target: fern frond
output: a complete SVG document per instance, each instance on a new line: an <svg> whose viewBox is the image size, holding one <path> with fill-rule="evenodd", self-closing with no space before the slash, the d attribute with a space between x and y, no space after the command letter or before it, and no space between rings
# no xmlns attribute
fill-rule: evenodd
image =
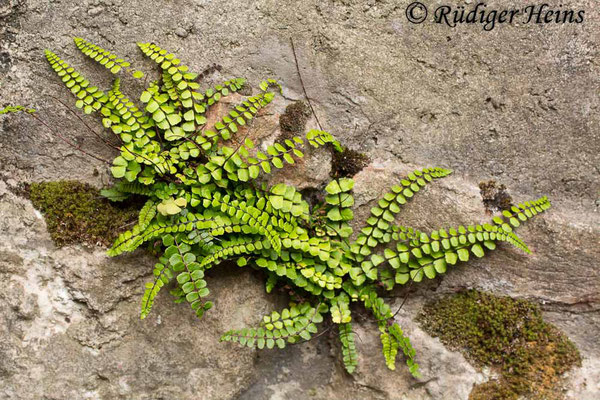
<svg viewBox="0 0 600 400"><path fill-rule="evenodd" d="M243 223L239 221L230 218L226 215L221 216L216 216L215 221L214 228L209 232L211 236L216 237L230 234L235 233L241 233L245 235L256 235L260 234L258 227L248 224Z"/></svg>
<svg viewBox="0 0 600 400"><path fill-rule="evenodd" d="M149 187L145 185L138 182L125 182L121 181L114 185L114 188L119 191L125 193L133 194L145 196L151 196L155 191L157 187Z"/></svg>
<svg viewBox="0 0 600 400"><path fill-rule="evenodd" d="M468 261L470 252L479 257L483 256L481 244L491 250L495 249L495 241L506 241L515 234L505 233L501 228L487 224L482 225L472 225L465 227L461 225L456 229L451 227L447 232L444 228L433 232L429 235L412 229L402 228L395 243L396 250L389 248L385 249L383 257L376 254L371 256L370 262L376 267L386 260L395 270L404 270L408 267L413 268L419 268L437 259L443 259L454 266L457 260ZM446 267L437 264L439 270Z"/></svg>
<svg viewBox="0 0 600 400"><path fill-rule="evenodd" d="M197 140L202 137L212 141L213 144L217 143L221 138L224 142L230 139L241 128L249 124L260 110L268 105L273 100L273 93L267 92L255 96L251 96L241 103L231 109L220 121L216 122L212 129L203 131ZM213 99L216 94L208 98ZM204 142L199 143L203 144Z"/></svg>
<svg viewBox="0 0 600 400"><path fill-rule="evenodd" d="M100 194L111 201L116 202L120 202L125 200L130 197L129 193L124 192L120 191L114 186L109 188L100 190Z"/></svg>
<svg viewBox="0 0 600 400"><path fill-rule="evenodd" d="M200 264L201 268L206 269L210 268L219 261L262 250L264 248L270 247L270 242L265 240L257 240L257 238L243 236L225 243L221 246L216 248L213 253L203 258Z"/></svg>
<svg viewBox="0 0 600 400"><path fill-rule="evenodd" d="M401 206L407 202L417 192L429 182L449 175L452 171L441 168L430 168L422 170L416 170L400 181L400 185L393 186L391 192L386 193L378 202L378 206L371 208L371 216L367 221L367 226L361 229L361 233L351 246L351 251L357 256L360 262L361 256L367 256L371 254L373 248L386 241L386 233L395 219L395 215L400 211Z"/></svg>
<svg viewBox="0 0 600 400"><path fill-rule="evenodd" d="M259 88L264 92L267 92L270 87L274 87L278 88L278 89L281 94L283 90L280 83L274 79L269 78L263 81L259 84Z"/></svg>
<svg viewBox="0 0 600 400"><path fill-rule="evenodd" d="M266 174L272 173L272 167L279 169L283 168L285 162L290 165L295 163L294 157L300 158L304 156L300 146L305 143L300 137L293 137L291 141L286 139L284 143L276 143L267 147L267 154L257 150L255 157L249 156L248 149L253 147L252 141L246 142L246 146L240 146L237 152L230 148L223 146L217 155L211 157L209 162L197 168L198 181L203 184L212 181L218 183L226 181L225 178L232 181L246 181L257 178L262 170ZM307 140L313 147L318 148L328 143L338 143L332 135L326 132L313 130L307 133Z"/></svg>
<svg viewBox="0 0 600 400"><path fill-rule="evenodd" d="M495 226L489 224L462 226L446 230L442 229L433 232L429 235L416 231L401 231L396 242L396 250L390 249L385 249L383 257L377 254L372 256L370 260L362 263L363 268L371 272L379 265L386 261L395 271L395 283L404 284L411 280L419 282L425 277L432 279L438 274L445 273L448 265L455 265L458 261L467 262L472 254L479 258L485 255L485 249L492 250L496 249L496 242L505 241L526 252L530 252L524 242L513 232L511 227L499 217L494 217ZM534 215L531 209L537 207L536 214L545 210L551 205L543 198L537 201L529 203L531 207L524 209ZM388 279L387 286L390 290L393 286ZM511 231L504 231L507 226ZM521 215L526 216L524 210ZM512 215L508 219L513 219L512 214L506 213Z"/></svg>
<svg viewBox="0 0 600 400"><path fill-rule="evenodd" d="M405 336L402 330L397 323L393 322L393 315L390 308L376 292L373 286L362 288L360 295L366 307L371 309L378 322L379 329L381 333L380 337L382 344L382 351L386 362L386 366L391 370L395 370L395 362L399 347L402 350L406 358L406 362L412 375L418 378L419 374L418 369L419 367L415 360L415 352L410 342L409 338Z"/></svg>
<svg viewBox="0 0 600 400"><path fill-rule="evenodd" d="M228 147L224 146L220 148L216 155L213 155L207 163L197 168L198 180L201 183L207 183L212 180L221 185L228 180L245 182L259 177L261 170L267 174L272 173L272 167L279 169L283 168L285 162L290 165L295 163L294 157L300 158L304 155L301 150L299 144L303 144L302 138L294 138L294 140L288 140L283 144L277 143L267 147L267 154L261 151L257 151L255 156L250 156L249 151L254 145L252 141L246 140L244 145L240 146L236 151Z"/></svg>
<svg viewBox="0 0 600 400"><path fill-rule="evenodd" d="M521 223L546 210L552 206L546 195L536 200L525 202L516 206L512 206L510 210L504 210L501 217L497 216L493 218L493 222L497 225L501 226L504 231L508 232L512 232L512 228L519 227Z"/></svg>
<svg viewBox="0 0 600 400"><path fill-rule="evenodd" d="M158 85L151 85L140 95L140 101L146 105L144 109L150 117L151 123L163 132L164 139L168 141L176 141L182 139L188 134L194 132L197 128L197 124L200 125L204 124L206 120L202 114L195 113L192 109L185 111L180 110L181 102L176 98L175 102L172 99L174 91L164 93Z"/></svg>
<svg viewBox="0 0 600 400"><path fill-rule="evenodd" d="M346 293L342 292L340 294L332 299L331 302L330 310L333 322L337 324L345 324L351 322L351 315L349 307L349 299Z"/></svg>
<svg viewBox="0 0 600 400"><path fill-rule="evenodd" d="M150 223L145 229L141 229L137 224L132 230L122 233L116 240L112 247L107 251L107 255L114 256L127 252L132 252L144 243L165 234L180 232L190 232L194 230L205 231L211 229L214 225L214 220L210 219L205 219L203 215L189 212L185 215L179 216L173 221L163 218L159 218Z"/></svg>
<svg viewBox="0 0 600 400"><path fill-rule="evenodd" d="M29 108L22 106L16 105L18 106L7 106L3 108L0 108L0 115L10 113L17 113L22 112L31 114L36 112L36 110L31 108Z"/></svg>
<svg viewBox="0 0 600 400"><path fill-rule="evenodd" d="M245 85L246 81L244 78L233 78L235 79L228 80L211 88L207 89L204 93L204 97L205 101L204 105L207 109L217 103L222 99L227 96L240 90Z"/></svg>
<svg viewBox="0 0 600 400"><path fill-rule="evenodd" d="M315 237L310 237L305 231L297 230L288 234L281 234L283 247L291 250L292 249L304 252L324 262L334 262L332 247L332 243L326 239Z"/></svg>
<svg viewBox="0 0 600 400"><path fill-rule="evenodd" d="M398 324L395 323L382 329L382 333L380 335L380 339L382 343L382 352L384 356L387 368L391 370L395 370L396 359L398 352L398 348L402 349L406 359L406 363L409 368L410 373L415 377L420 377L419 366L415 359L415 352L410 343L410 341L403 333Z"/></svg>
<svg viewBox="0 0 600 400"><path fill-rule="evenodd" d="M52 68L62 80L66 87L70 89L73 94L77 97L76 106L78 108L83 109L84 113L89 114L94 111L99 111L103 105L107 103L108 98L104 93L95 86L90 86L90 82L86 78L54 53L49 50L45 50L45 54L48 61Z"/></svg>
<svg viewBox="0 0 600 400"><path fill-rule="evenodd" d="M142 149L154 138L156 134L154 130L147 130L151 125L142 110L138 109L128 98L123 95L118 86L120 80L118 77L114 82L113 88L108 95L108 103L102 108L101 112L104 116L103 121L103 126L112 130L116 135L120 135L121 140L126 143L134 142L138 148Z"/></svg>
<svg viewBox="0 0 600 400"><path fill-rule="evenodd" d="M293 196L287 188L288 185L283 185L286 187L284 199L293 203L289 212L284 212L283 208L275 209L271 201L269 200L272 195L278 195L272 190L279 185L274 186L269 189L264 182L261 186L255 185L251 187L238 186L234 193L235 197L248 204L277 218L277 221L284 221L290 224L296 229L299 224L298 217L305 221L309 219L308 205L299 192L293 187L294 192ZM285 226L279 226L285 230Z"/></svg>
<svg viewBox="0 0 600 400"><path fill-rule="evenodd" d="M388 331L391 336L396 342L399 348L403 351L409 371L414 377L419 378L420 376L419 370L419 366L415 359L416 352L412 346L408 337L404 335L403 331L397 323L393 323L392 325L388 327Z"/></svg>
<svg viewBox="0 0 600 400"><path fill-rule="evenodd" d="M112 74L117 74L123 69L129 70L131 63L100 47L81 38L74 38L74 41L78 49L87 56L102 65L107 69L109 69ZM132 75L136 78L142 78L144 74L140 71L134 71Z"/></svg>
<svg viewBox="0 0 600 400"><path fill-rule="evenodd" d="M198 75L195 73L190 73L188 67L181 64L181 61L173 54L159 47L153 43L138 43L138 46L144 54L157 63L163 71L163 81L173 101L179 104L186 109L193 109L194 104L194 100L200 101L204 100L204 95L197 91L200 85L195 81Z"/></svg>
<svg viewBox="0 0 600 400"><path fill-rule="evenodd" d="M195 312L198 318L201 318L205 312L212 308L212 302L205 302L204 299L210 293L204 278L204 269L202 264L197 262L195 253L191 251L192 247L185 243L181 242L181 237L177 238L170 235L163 237L163 242L168 246L165 252L165 257L168 257L168 261L174 273L178 272L177 279L179 286L179 290L174 292L181 299L187 301Z"/></svg>
<svg viewBox="0 0 600 400"><path fill-rule="evenodd" d="M341 152L343 151L341 145L329 132L318 130L313 129L306 134L306 138L311 146L315 148L318 148L327 144L331 144L336 151Z"/></svg>
<svg viewBox="0 0 600 400"><path fill-rule="evenodd" d="M323 321L322 313L328 310L322 303L314 307L307 303L303 303L298 305L293 305L289 308L285 308L280 312L275 311L270 314L263 317L263 320L258 328L244 328L240 330L231 330L227 332L221 337L221 341L238 343L243 346L261 349L265 347L270 349L276 346L283 349L287 344L294 344L303 340L306 341L311 339L312 335L318 331L316 325Z"/></svg>
<svg viewBox="0 0 600 400"><path fill-rule="evenodd" d="M380 338L382 345L382 350L385 360L387 368L391 370L395 370L395 364L396 358L398 351L398 343L389 333L385 332L380 334Z"/></svg>
<svg viewBox="0 0 600 400"><path fill-rule="evenodd" d="M255 264L259 267L264 268L280 277L284 277L288 279L297 287L317 296L322 294L326 297L332 297L335 289L340 289L342 286L342 280L339 276L335 276L324 264L320 264L309 258L306 258L299 262L277 262L264 257L260 257L255 260ZM299 254L295 253L294 258L299 258Z"/></svg>
<svg viewBox="0 0 600 400"><path fill-rule="evenodd" d="M254 225L259 226L259 233L266 236L274 249L279 252L281 248L281 239L279 233L273 228L273 217L255 207L249 206L244 202L240 202L236 200L232 201L229 195L222 196L219 192L211 193L206 191L201 193L204 198L203 203L203 207L216 209L243 222L247 222ZM281 220L281 225L285 228L291 229L294 227Z"/></svg>
<svg viewBox="0 0 600 400"><path fill-rule="evenodd" d="M356 348L354 337L354 332L353 332L351 323L346 323L338 325L340 341L342 348L342 356L345 369L348 373L352 374L358 364L358 354Z"/></svg>
<svg viewBox="0 0 600 400"><path fill-rule="evenodd" d="M265 289L266 293L271 293L277 284L278 280L277 275L273 273L268 273L268 277L265 283Z"/></svg>
<svg viewBox="0 0 600 400"><path fill-rule="evenodd" d="M283 184L277 184L270 189L271 194L268 198L270 204L275 210L280 211L283 215L290 214L295 217L302 217L306 218L309 210L309 206L307 202L303 200L301 193L291 186Z"/></svg>
<svg viewBox="0 0 600 400"><path fill-rule="evenodd" d="M146 229L156 215L157 210L157 206L155 200L149 199L142 208L139 214L138 223L139 229L143 231Z"/></svg>
<svg viewBox="0 0 600 400"><path fill-rule="evenodd" d="M145 319L150 312L154 303L154 299L164 285L168 283L174 276L172 268L169 264L168 259L162 256L159 263L155 264L153 272L155 277L153 282L147 282L144 294L142 298L142 303L140 317L141 319Z"/></svg>
<svg viewBox="0 0 600 400"><path fill-rule="evenodd" d="M371 285L368 286L364 285L357 287L361 289L357 293L367 309L371 310L377 321L380 329L384 329L387 325L387 321L393 318L390 307L377 293L375 286ZM348 293L353 297L352 293Z"/></svg>
<svg viewBox="0 0 600 400"><path fill-rule="evenodd" d="M324 189L328 194L325 198L326 205L325 208L327 222L326 225L328 235L333 237L338 236L342 238L346 238L352 235L353 230L348 223L353 220L354 216L353 212L351 208L354 204L354 199L351 193L354 183L353 179L345 178L339 178L331 181Z"/></svg>

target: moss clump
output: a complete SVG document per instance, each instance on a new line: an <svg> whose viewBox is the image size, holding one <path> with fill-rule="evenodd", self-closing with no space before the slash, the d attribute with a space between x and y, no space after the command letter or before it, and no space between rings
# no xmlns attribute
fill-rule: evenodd
<svg viewBox="0 0 600 400"><path fill-rule="evenodd" d="M280 116L279 121L281 133L276 140L277 143L282 143L286 140L290 140L295 136L303 133L307 122L311 114L310 107L303 101L297 101L288 105L284 113ZM352 177L362 170L370 161L367 156L354 150L345 147L342 152L332 151L332 169L331 174L333 178Z"/></svg>
<svg viewBox="0 0 600 400"><path fill-rule="evenodd" d="M287 139L290 139L294 136L303 133L310 114L310 109L306 103L302 101L296 101L296 102L289 104L286 108L284 113L280 115L279 121L281 132L280 136L278 137L278 141L282 142Z"/></svg>
<svg viewBox="0 0 600 400"><path fill-rule="evenodd" d="M493 212L501 210L508 210L513 205L513 201L504 184L498 184L493 180L479 183L480 192L486 209Z"/></svg>
<svg viewBox="0 0 600 400"><path fill-rule="evenodd" d="M29 185L27 193L35 208L41 211L44 215L51 238L58 247L74 243L84 243L107 246L111 245L120 232L124 231L131 222L136 221L139 210L139 204L122 204L112 203L100 195L97 189L89 185L75 181L38 182Z"/></svg>
<svg viewBox="0 0 600 400"><path fill-rule="evenodd" d="M345 147L342 152L334 151L332 152L333 156L332 161L332 170L331 174L333 178L352 177L355 175L368 165L370 161L367 156L354 150Z"/></svg>
<svg viewBox="0 0 600 400"><path fill-rule="evenodd" d="M512 400L525 396L530 399L560 399L561 395L559 390L560 376L574 365L579 365L581 361L580 355L574 344L554 326L543 321L539 308L530 302L504 297L498 297L476 291L467 291L426 305L418 317L424 329L450 347L461 351L469 359L479 366L490 366L499 372L500 378L475 387L470 396L470 400Z"/></svg>

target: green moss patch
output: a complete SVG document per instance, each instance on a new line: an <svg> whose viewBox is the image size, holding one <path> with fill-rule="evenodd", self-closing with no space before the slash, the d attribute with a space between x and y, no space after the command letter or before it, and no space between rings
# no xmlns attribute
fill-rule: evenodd
<svg viewBox="0 0 600 400"><path fill-rule="evenodd" d="M73 181L31 183L26 191L35 208L41 211L44 215L49 233L57 246L62 246L75 243L84 243L95 245L110 246L118 234L127 229L132 222L136 221L139 211L139 204L123 204L112 203L100 195L99 190L89 185Z"/></svg>
<svg viewBox="0 0 600 400"><path fill-rule="evenodd" d="M561 399L562 395L560 391L561 375L575 365L580 365L581 359L578 351L574 344L554 326L543 321L541 313L537 306L529 302L508 297L499 297L476 291L467 291L426 305L418 318L424 329L433 336L439 337L444 344L453 349L460 351L477 366L490 366L500 374L499 378L475 387L471 393L470 400L515 400L524 397L530 399Z"/></svg>

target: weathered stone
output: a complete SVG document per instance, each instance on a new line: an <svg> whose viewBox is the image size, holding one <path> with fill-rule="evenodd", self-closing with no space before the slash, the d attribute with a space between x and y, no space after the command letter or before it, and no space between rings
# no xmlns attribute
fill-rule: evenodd
<svg viewBox="0 0 600 400"><path fill-rule="evenodd" d="M104 7L100 7L94 7L89 9L88 12L89 15L94 17L99 15L104 11Z"/></svg>
<svg viewBox="0 0 600 400"><path fill-rule="evenodd" d="M406 303L395 319L402 328L419 354L418 358L422 377L418 380L411 377L401 359L397 362L396 371L389 371L382 360L381 345L378 328L374 323L363 323L357 326L357 347L359 351L359 365L356 377L356 383L361 386L369 387L386 394L387 398L428 399L467 399L473 385L485 381L484 375L477 371L458 353L446 349L438 340L432 338L420 329L412 319L422 304L420 298L413 302ZM398 309L402 299L392 303L392 307L394 311Z"/></svg>
<svg viewBox="0 0 600 400"><path fill-rule="evenodd" d="M189 33L185 28L179 27L175 29L175 34L180 37L183 38L187 37Z"/></svg>
<svg viewBox="0 0 600 400"><path fill-rule="evenodd" d="M154 261L141 253L109 260L102 250L91 251L81 247L55 248L44 230L44 224L29 203L8 192L1 192L0 197L0 225L3 235L0 253L6 255L2 264L10 262L12 267L0 269L3 287L0 293L0 334L2 338L0 370L0 397L8 399L53 398L162 398L192 399L201 394L211 399L229 399L249 383L255 351L217 342L226 330L256 323L274 305L265 298L263 286L258 277L245 270L225 266L207 279L215 298L215 307L200 323L185 304L175 306L166 292L158 296L152 315L142 322L138 318L140 297Z"/></svg>
<svg viewBox="0 0 600 400"><path fill-rule="evenodd" d="M115 156L47 94L66 99L69 95L43 58L42 49L54 49L101 88L109 87L111 75L78 53L69 37L80 36L108 47L148 72L151 64L136 50L135 41L154 41L175 52L198 73L213 62L224 68L204 83L244 75L255 88L264 77L276 77L284 86L283 94L253 127L253 138L272 143L278 135L277 122L287 103L304 98L288 38L292 32L304 83L321 123L345 144L368 155L373 162L356 176L357 218L362 221L380 194L411 168L437 165L455 169L455 175L432 185L402 210L401 223L423 229L489 220L476 184L489 178L506 185L515 202L548 194L555 207L518 230L533 252L530 256L504 245L488 257L451 269L445 277L411 287L413 293L398 319L413 338L424 373L423 381L414 381L399 364L396 372L387 372L369 320L359 322L362 367L353 379L341 369L336 341L325 335L314 342L277 352L254 352L216 343L220 333L236 322L253 323L274 305L264 297L261 280L253 274L234 270L210 283L218 303L199 323L184 305L175 306L167 294L161 294L149 319L140 322L137 316L143 281L151 274L152 261L138 254L109 261L100 250L90 251L76 246L57 250L50 241L41 218L27 202L14 196L6 188L27 181L78 179L101 187L111 181L106 167L77 153L24 114L0 120L0 278L0 397L10 399L134 398L277 399L281 398L380 399L467 399L469 386L488 377L420 331L412 321L424 298L472 287L540 302L548 320L558 326L578 345L584 358L582 368L571 372L568 399L598 399L600 275L599 271L600 126L597 69L599 31L594 1L576 0L568 6L586 10L586 21L579 25L507 25L486 33L475 27L407 23L403 5L391 1L355 2L190 1L153 3L148 1L56 2L11 0L0 3L0 96L2 102L35 106L50 125L105 159ZM331 160L326 152L314 152L316 157L274 177L287 183L319 188L328 180ZM123 88L135 100L143 83L124 77ZM488 8L506 6L506 2L488 1ZM98 119L85 118L96 128ZM189 32L184 41L179 29Z"/></svg>

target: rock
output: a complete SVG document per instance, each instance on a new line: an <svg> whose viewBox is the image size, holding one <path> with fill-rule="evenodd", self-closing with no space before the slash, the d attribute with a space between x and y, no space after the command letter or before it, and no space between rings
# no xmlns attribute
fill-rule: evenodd
<svg viewBox="0 0 600 400"><path fill-rule="evenodd" d="M423 381L414 381L399 364L396 373L386 371L369 320L360 320L363 365L354 379L342 371L334 330L311 343L277 352L253 352L216 343L221 332L237 323L255 323L261 314L275 306L264 294L260 277L235 268L209 282L220 303L199 323L184 305L174 306L167 293L161 294L149 319L138 321L139 297L145 280L151 275L152 261L138 255L108 260L101 251L77 246L55 249L41 219L28 202L9 192L7 183L75 178L99 187L111 181L105 165L82 156L25 115L1 116L0 131L0 296L0 399L171 398L263 399L296 398L349 399L467 399L469 386L487 377L420 331L412 321L424 299L470 287L539 302L547 318L577 343L584 359L582 368L569 373L566 398L579 400L600 398L597 375L600 369L598 269L600 230L599 205L600 125L597 68L599 28L587 16L594 4L586 0L571 1L569 8L587 10L584 25L503 25L492 32L428 23L411 25L396 2L351 2L254 2L251 6L240 0L163 2L160 6L141 0L94 2L19 0L0 3L0 97L3 103L31 105L48 124L103 158L110 159L115 155L47 95L69 100L69 93L43 59L42 48L53 49L101 88L108 88L113 76L80 55L70 38L78 35L114 51L142 69L150 66L134 45L139 40L153 41L174 52L197 73L213 62L224 67L203 85L243 75L254 88L267 76L282 81L285 98L277 96L271 109L257 120L252 136L271 144L278 135L277 118L290 102L304 98L288 37L292 31L302 78L322 126L351 148L368 155L373 162L356 176L357 221L363 221L379 195L412 168L438 165L456 170L454 175L428 187L403 209L398 222L424 229L489 220L478 189L479 182L493 179L504 186L516 202L548 194L555 207L517 230L533 251L529 256L503 244L490 256L450 270L445 276L413 286L408 306L398 318L413 337L425 373ZM276 180L320 189L330 177L330 156L320 150L295 168L275 174ZM137 98L142 83L124 78L123 91ZM188 26L199 34L188 35L183 48L180 33ZM85 118L98 129L99 119Z"/></svg>
<svg viewBox="0 0 600 400"><path fill-rule="evenodd" d="M146 320L139 321L139 305L144 283L150 278L153 259L140 253L109 260L101 250L92 251L81 247L55 248L50 241L42 220L38 219L30 204L10 193L4 193L0 209L0 218L3 235L0 251L4 256L1 265L10 264L10 270L0 266L0 275L4 283L0 295L0 332L3 339L0 349L0 397L8 399L51 398L147 398L151 396L184 399L197 398L199 391L210 399L228 399L249 383L256 351L219 343L220 335L227 330L255 324L275 306L265 296L262 282L257 276L236 267L221 266L219 273L211 273L208 279L216 306L199 322L186 304L175 305L166 292L159 295L152 312Z"/></svg>
<svg viewBox="0 0 600 400"><path fill-rule="evenodd" d="M583 361L582 367L569 373L568 376L571 382L571 386L568 390L567 397L571 399L592 400L596 400L600 391L600 363L597 358L595 359L588 359Z"/></svg>
<svg viewBox="0 0 600 400"><path fill-rule="evenodd" d="M371 388L391 399L403 397L409 399L467 399L474 384L484 382L486 377L471 366L461 354L446 349L439 339L431 338L412 320L422 306L423 298L417 298L406 303L395 319L402 328L405 334L410 337L411 343L418 353L418 361L422 377L417 380L412 377L403 363L402 359L397 360L396 371L387 370L381 351L381 345L378 328L375 323L361 323L356 328L358 340L357 345L360 357L356 380L357 385ZM398 310L402 299L391 304L392 310Z"/></svg>
<svg viewBox="0 0 600 400"><path fill-rule="evenodd" d="M175 30L175 34L180 37L182 38L186 38L188 36L189 32L185 28L179 27Z"/></svg>
<svg viewBox="0 0 600 400"><path fill-rule="evenodd" d="M101 14L104 10L104 7L98 6L99 7L94 7L89 9L87 13L91 16L97 16Z"/></svg>

